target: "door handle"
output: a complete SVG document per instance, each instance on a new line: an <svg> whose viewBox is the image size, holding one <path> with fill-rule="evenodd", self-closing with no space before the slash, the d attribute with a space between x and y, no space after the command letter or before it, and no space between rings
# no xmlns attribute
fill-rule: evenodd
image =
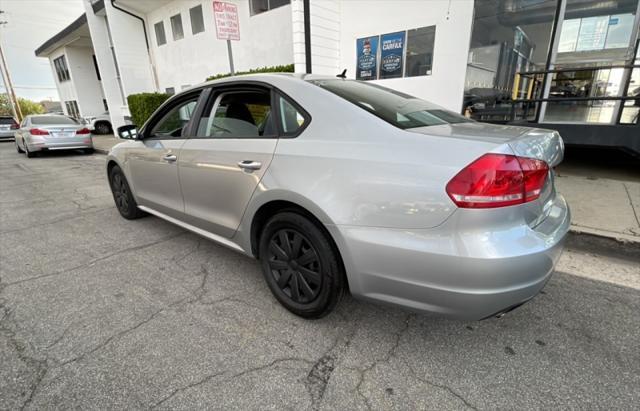
<svg viewBox="0 0 640 411"><path fill-rule="evenodd" d="M262 165L260 162L249 160L244 160L237 163L238 167L244 170L249 171L258 170L260 169Z"/></svg>
<svg viewBox="0 0 640 411"><path fill-rule="evenodd" d="M174 162L177 160L177 156L172 154L167 154L163 156L162 159L167 162Z"/></svg>

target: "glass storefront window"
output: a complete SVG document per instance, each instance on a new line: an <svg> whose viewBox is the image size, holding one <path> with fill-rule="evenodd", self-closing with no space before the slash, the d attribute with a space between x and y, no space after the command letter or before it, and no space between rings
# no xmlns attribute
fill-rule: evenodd
<svg viewBox="0 0 640 411"><path fill-rule="evenodd" d="M513 93L519 98L529 98L538 97L539 83L530 76L519 78L516 74L520 72L541 70L545 68L555 13L557 6L556 0L515 0L511 1L493 0L484 0L474 2L474 21L465 83L464 112L477 120L507 121L511 114L511 99Z"/></svg>

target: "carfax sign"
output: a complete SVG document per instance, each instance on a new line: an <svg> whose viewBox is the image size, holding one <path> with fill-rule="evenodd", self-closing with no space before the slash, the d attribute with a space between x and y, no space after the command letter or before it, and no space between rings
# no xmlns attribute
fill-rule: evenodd
<svg viewBox="0 0 640 411"><path fill-rule="evenodd" d="M363 38L357 39L357 67L356 78L359 80L373 80L377 78L377 53L379 37L377 36Z"/></svg>
<svg viewBox="0 0 640 411"><path fill-rule="evenodd" d="M405 31L387 34L381 36L381 48L380 71L380 79L402 77L403 73L403 61L405 42Z"/></svg>

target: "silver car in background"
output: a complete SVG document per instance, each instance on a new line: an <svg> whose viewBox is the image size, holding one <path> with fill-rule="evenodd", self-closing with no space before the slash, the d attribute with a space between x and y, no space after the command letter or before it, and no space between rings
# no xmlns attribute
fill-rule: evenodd
<svg viewBox="0 0 640 411"><path fill-rule="evenodd" d="M61 115L32 115L26 116L15 134L15 140L16 148L19 153L26 153L27 157L32 157L40 152L52 150L70 150L81 149L88 153L93 152L93 145L91 132L84 124L72 118Z"/></svg>
<svg viewBox="0 0 640 411"><path fill-rule="evenodd" d="M188 89L166 101L141 128L126 125L117 129L120 137L128 140L113 147L107 159L108 178L118 210L128 220L150 213L260 260L265 280L277 300L293 313L308 318L319 318L332 310L346 290L356 297L461 319L482 319L509 311L534 297L551 277L570 224L570 212L562 196L555 191L553 169L563 158L564 145L557 131L477 123L425 101L366 82L306 75L265 74L226 78Z"/></svg>
<svg viewBox="0 0 640 411"><path fill-rule="evenodd" d="M15 131L19 128L18 124L14 118L10 116L0 116L0 140L9 140L14 139Z"/></svg>

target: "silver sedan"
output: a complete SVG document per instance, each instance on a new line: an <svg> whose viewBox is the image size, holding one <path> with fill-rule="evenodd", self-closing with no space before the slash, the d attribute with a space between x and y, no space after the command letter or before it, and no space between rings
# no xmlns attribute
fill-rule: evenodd
<svg viewBox="0 0 640 411"><path fill-rule="evenodd" d="M84 125L75 119L61 115L30 115L25 117L18 130L16 130L15 137L16 150L20 153L26 153L27 157L34 157L38 152L53 150L64 150L81 149L88 153L93 152L92 136L90 130Z"/></svg>
<svg viewBox="0 0 640 411"><path fill-rule="evenodd" d="M294 314L309 318L321 317L332 310L346 291L359 298L397 305L414 310L463 319L480 319L506 312L533 298L551 277L570 223L570 212L562 196L555 192L553 168L562 160L564 147L561 137L554 131L477 123L425 101L369 83L342 79L280 74L225 78L186 90L164 103L142 127L122 126L117 132L125 141L115 146L107 157L107 173L117 208L124 218L133 219L150 213L261 261L265 280L277 300Z"/></svg>

